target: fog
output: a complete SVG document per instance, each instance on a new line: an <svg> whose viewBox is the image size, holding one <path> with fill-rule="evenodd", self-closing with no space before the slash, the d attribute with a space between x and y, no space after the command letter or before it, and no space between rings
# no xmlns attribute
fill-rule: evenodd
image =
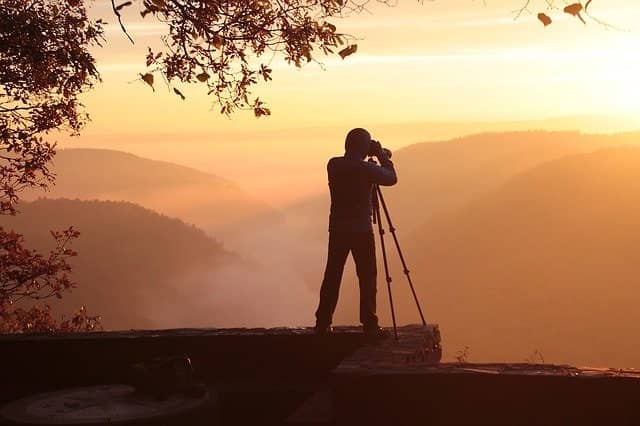
<svg viewBox="0 0 640 426"><path fill-rule="evenodd" d="M634 234L638 226L636 170L640 170L640 133L586 134L578 132L520 131L484 133L393 148L400 183L384 190L428 322L441 324L446 358L450 360L468 345L471 361L524 361L537 349L548 362L640 367L640 353L628 339L637 324L634 261L640 248ZM324 165L329 157L343 153L339 135L320 144L321 132L303 142L266 143L263 147L241 140L237 151L216 150L202 140L183 143L174 162L208 172L203 173L133 156L102 151L61 150L58 185L47 195L86 198L120 197L169 217L144 219L158 222L146 234L140 228L140 213L122 212L122 222L132 217L132 230L142 233L115 240L98 240L91 227L104 228L105 219L89 216L63 216L55 224L76 224L83 233L77 247L81 254L73 268L80 285L64 303L84 303L104 317L105 328L242 327L312 326L326 258L329 199ZM387 238L399 325L420 321L389 234ZM358 290L352 259L348 259L334 324L358 324ZM391 325L384 271L378 261L378 312L383 326ZM166 160L172 143L164 140L155 151L144 140L128 145ZM192 233L193 228L220 242L220 249L194 250L190 247L207 247L204 237L193 234L173 248L174 239ZM111 156L111 172L105 180L103 158ZM88 167L69 168L81 154ZM101 194L90 194L91 182L101 182ZM120 283L118 290L105 293L100 289ZM616 349L617 340L627 341L624 352ZM174 216L184 222L167 230ZM132 162L126 167L117 165L123 161ZM239 182L253 182L249 189ZM230 149L232 141L219 145ZM136 177L131 170L145 171ZM110 234L124 226L116 224Z"/></svg>
<svg viewBox="0 0 640 426"><path fill-rule="evenodd" d="M208 275L207 279L217 283L218 292L212 295L212 311L218 311L216 325L225 326L258 326L262 327L293 326L312 326L315 320L313 315L317 302L317 291L323 268L322 254L327 250L321 242L305 239L303 235L296 232L295 217L288 216L280 223L251 233L229 241L227 246L238 253L243 253L245 264L227 265Z"/></svg>

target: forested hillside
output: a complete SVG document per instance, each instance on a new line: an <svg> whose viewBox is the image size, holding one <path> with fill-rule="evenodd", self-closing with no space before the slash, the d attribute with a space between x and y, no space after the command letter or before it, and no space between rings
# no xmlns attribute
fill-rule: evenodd
<svg viewBox="0 0 640 426"><path fill-rule="evenodd" d="M180 319L187 321L185 305L193 302L193 276L205 277L210 272L240 260L237 256L225 250L221 243L209 237L201 230L180 220L167 217L130 203L122 202L87 201L59 199L53 200L45 199L19 205L21 213L13 217L2 217L0 225L23 234L39 249L48 249L53 241L48 231L73 227L82 233L72 246L80 254L70 261L73 267L72 278L80 286L52 305L59 311L69 312L84 304L94 313L102 315L105 328L147 328L180 323ZM201 279L197 291L205 298L216 298L216 282Z"/></svg>
<svg viewBox="0 0 640 426"><path fill-rule="evenodd" d="M233 235L237 229L277 220L278 214L266 204L253 198L229 181L217 176L186 167L166 162L150 160L119 151L95 149L65 149L59 151L54 160L53 170L57 176L56 183L48 192L32 191L24 198L32 200L41 197L95 200L129 201L173 217L178 217L187 222L195 224L217 238Z"/></svg>

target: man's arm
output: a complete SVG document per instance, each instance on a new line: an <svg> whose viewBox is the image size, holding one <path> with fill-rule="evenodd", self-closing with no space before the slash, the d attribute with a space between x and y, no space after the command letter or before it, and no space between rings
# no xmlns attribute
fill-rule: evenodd
<svg viewBox="0 0 640 426"><path fill-rule="evenodd" d="M368 176L372 183L384 186L391 186L397 184L397 175L393 164L384 150L382 150L377 157L381 165L369 162L366 162Z"/></svg>

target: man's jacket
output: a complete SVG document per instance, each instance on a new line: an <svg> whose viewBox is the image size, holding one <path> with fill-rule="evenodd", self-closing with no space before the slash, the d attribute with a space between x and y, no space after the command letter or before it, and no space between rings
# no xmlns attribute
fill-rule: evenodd
<svg viewBox="0 0 640 426"><path fill-rule="evenodd" d="M346 155L330 159L327 165L328 179L331 198L331 206L329 222L329 232L372 232L372 195L373 185L392 186L398 181L392 161L384 155L379 159L380 165Z"/></svg>

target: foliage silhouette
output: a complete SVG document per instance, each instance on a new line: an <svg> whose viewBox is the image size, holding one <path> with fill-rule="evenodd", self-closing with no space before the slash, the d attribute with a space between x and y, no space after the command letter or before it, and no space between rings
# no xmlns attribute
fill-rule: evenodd
<svg viewBox="0 0 640 426"><path fill-rule="evenodd" d="M0 215L15 215L20 191L34 187L45 188L55 180L47 165L55 154L55 145L45 140L45 135L55 130L76 133L81 129L87 118L78 99L80 93L92 87L99 79L93 56L89 52L89 47L100 43L102 36L102 21L93 22L88 19L83 2L76 0L41 0L35 1L5 0L0 3ZM53 235L57 247L45 256L24 247L24 237L0 227L0 331L6 332L85 329L93 329L98 318L86 316L86 308L81 308L72 320L60 324L52 318L47 305L16 308L16 303L25 299L41 301L50 297L61 297L62 292L72 288L73 284L66 275L71 269L66 260L75 254L68 247L68 243L79 235L73 228Z"/></svg>
<svg viewBox="0 0 640 426"><path fill-rule="evenodd" d="M72 270L67 260L78 254L68 248L69 242L80 234L72 228L59 232L51 232L55 242L55 247L47 257L24 247L24 237L12 231L6 231L0 225L0 236L2 247L0 254L0 333L71 331L90 331L99 326L99 317L89 316L84 305L69 319L59 322L52 314L50 304L21 304L22 301L37 302L54 297L61 299L63 292L76 286L66 274Z"/></svg>
<svg viewBox="0 0 640 426"><path fill-rule="evenodd" d="M367 6L368 0L286 0L272 1L256 0L240 1L220 0L214 1L144 0L139 14L144 18L151 17L166 25L166 33L162 38L165 48L154 53L149 47L146 63L149 70L140 76L152 89L154 82L153 73L161 74L168 82L189 83L198 82L206 84L209 94L213 95L223 114L230 114L237 109L248 109L253 111L256 117L270 115L270 111L259 97L251 98L251 88L260 82L269 82L272 78L272 70L268 64L273 56L282 55L287 62L297 67L316 60L316 52L326 55L337 52L343 59L356 52L357 47L352 36L338 32L331 20L362 11ZM113 7L127 36L133 42L120 18L120 9L131 5L130 1ZM174 92L184 99L180 91L174 87Z"/></svg>

